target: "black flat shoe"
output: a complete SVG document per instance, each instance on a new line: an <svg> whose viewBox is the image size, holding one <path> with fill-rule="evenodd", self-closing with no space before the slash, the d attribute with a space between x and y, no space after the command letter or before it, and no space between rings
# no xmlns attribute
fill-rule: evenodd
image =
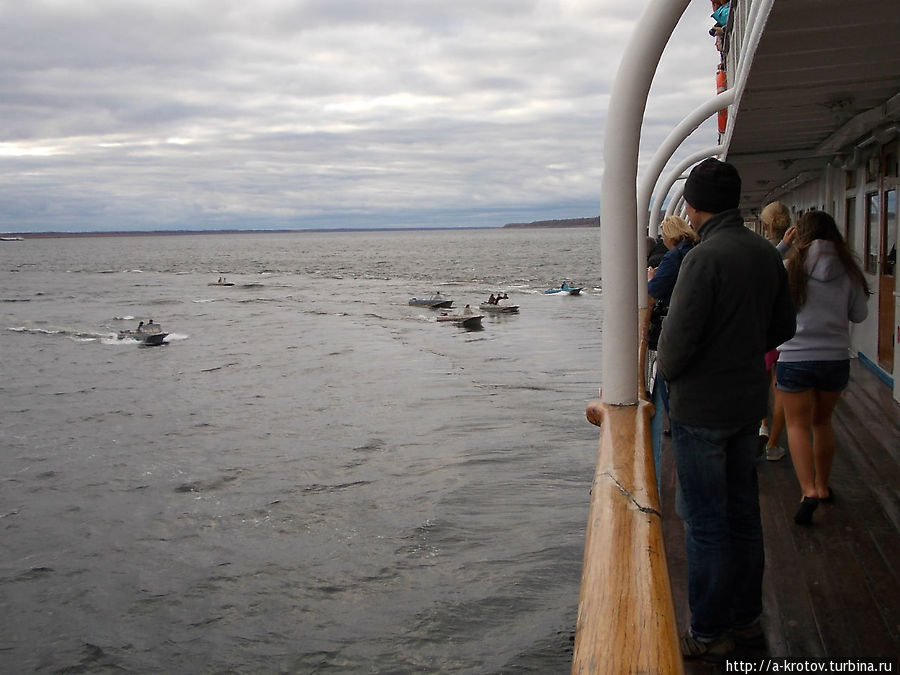
<svg viewBox="0 0 900 675"><path fill-rule="evenodd" d="M794 517L795 523L801 525L809 525L812 521L812 515L818 506L820 500L815 497L804 497Z"/></svg>
<svg viewBox="0 0 900 675"><path fill-rule="evenodd" d="M835 493L833 489L829 487L829 493L827 497L823 498L819 498L819 503L829 504L833 504L835 500Z"/></svg>

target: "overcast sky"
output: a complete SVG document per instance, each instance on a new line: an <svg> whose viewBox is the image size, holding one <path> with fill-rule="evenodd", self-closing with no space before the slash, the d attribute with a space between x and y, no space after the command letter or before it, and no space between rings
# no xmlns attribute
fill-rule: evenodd
<svg viewBox="0 0 900 675"><path fill-rule="evenodd" d="M77 0L0 0L0 232L121 230L499 226L508 223L599 214L603 135L610 91L622 53L646 1L629 0ZM694 0L685 14L654 81L641 147L644 162L674 124L714 92L717 54L708 33L710 2ZM714 123L702 126L691 139L693 150L715 143Z"/></svg>

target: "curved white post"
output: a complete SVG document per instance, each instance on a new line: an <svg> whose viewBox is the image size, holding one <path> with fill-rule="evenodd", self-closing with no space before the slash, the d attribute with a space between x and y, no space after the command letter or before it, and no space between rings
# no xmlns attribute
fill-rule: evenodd
<svg viewBox="0 0 900 675"><path fill-rule="evenodd" d="M638 231L643 232L647 228L651 215L646 207L650 202L651 196L664 167L672 155L688 136L705 120L722 109L730 105L735 98L736 90L732 89L715 96L704 102L682 120L668 135L659 147L645 170L640 183L637 197L639 208Z"/></svg>
<svg viewBox="0 0 900 675"><path fill-rule="evenodd" d="M670 216L677 213L684 218L684 200L683 198L684 184L682 183L675 188L670 199L669 205L666 212L666 216Z"/></svg>
<svg viewBox="0 0 900 675"><path fill-rule="evenodd" d="M650 236L654 237L658 236L658 228L660 220L659 215L663 203L672 186L685 170L696 162L720 154L724 150L723 146L718 145L703 149L692 154L677 164L673 169L655 188L653 204L650 210L650 217L649 228Z"/></svg>
<svg viewBox="0 0 900 675"><path fill-rule="evenodd" d="M601 268L604 297L602 367L602 401L614 405L636 405L638 395L638 374L635 365L638 354L637 242L635 227L637 221L637 167L641 128L650 86L663 51L689 0L653 0L645 8L638 22L641 30L635 30L623 55L611 94L604 140L604 169L601 194Z"/></svg>

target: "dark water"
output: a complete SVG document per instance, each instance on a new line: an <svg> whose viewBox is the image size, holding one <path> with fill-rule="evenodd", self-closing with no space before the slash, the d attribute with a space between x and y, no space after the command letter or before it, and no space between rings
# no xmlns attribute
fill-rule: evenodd
<svg viewBox="0 0 900 675"><path fill-rule="evenodd" d="M598 232L559 230L174 236L29 240L0 244L0 342L2 346L0 488L0 672L250 673L569 672L589 490L598 434L584 418L585 403L597 394L601 348ZM518 316L486 318L481 332L435 322L433 312L408 306L407 300L438 289L462 306L502 289L522 308ZM149 348L115 338L117 331L151 317L171 333L165 346ZM586 287L583 297L542 295L565 278ZM207 286L224 273L234 287Z"/></svg>

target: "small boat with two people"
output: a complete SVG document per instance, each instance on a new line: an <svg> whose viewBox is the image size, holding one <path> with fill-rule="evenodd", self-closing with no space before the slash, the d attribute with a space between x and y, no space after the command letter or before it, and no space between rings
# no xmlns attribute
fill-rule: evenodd
<svg viewBox="0 0 900 675"><path fill-rule="evenodd" d="M169 334L164 332L159 324L154 323L151 318L146 325L142 320L135 330L123 330L118 333L118 340L131 339L136 340L141 343L148 346L155 346L164 344L164 340Z"/></svg>
<svg viewBox="0 0 900 675"><path fill-rule="evenodd" d="M207 286L233 286L236 285L232 282L228 282L224 276L219 278L216 282L209 282Z"/></svg>
<svg viewBox="0 0 900 675"><path fill-rule="evenodd" d="M558 294L579 295L583 287L577 287L569 286L567 282L563 282L560 287L556 288L550 288L544 291L545 294Z"/></svg>
<svg viewBox="0 0 900 675"><path fill-rule="evenodd" d="M510 314L519 312L519 306L507 303L509 299L508 294L498 292L496 296L492 293L487 301L480 303L479 307L481 311L494 314Z"/></svg>
<svg viewBox="0 0 900 675"><path fill-rule="evenodd" d="M439 322L451 322L461 327L468 329L480 329L482 325L483 314L475 314L468 303L462 313L452 314L443 311L436 319Z"/></svg>
<svg viewBox="0 0 900 675"><path fill-rule="evenodd" d="M430 298L411 298L408 304L412 306L428 307L432 309L445 308L451 308L453 304L453 300L444 296L438 291L433 294Z"/></svg>

